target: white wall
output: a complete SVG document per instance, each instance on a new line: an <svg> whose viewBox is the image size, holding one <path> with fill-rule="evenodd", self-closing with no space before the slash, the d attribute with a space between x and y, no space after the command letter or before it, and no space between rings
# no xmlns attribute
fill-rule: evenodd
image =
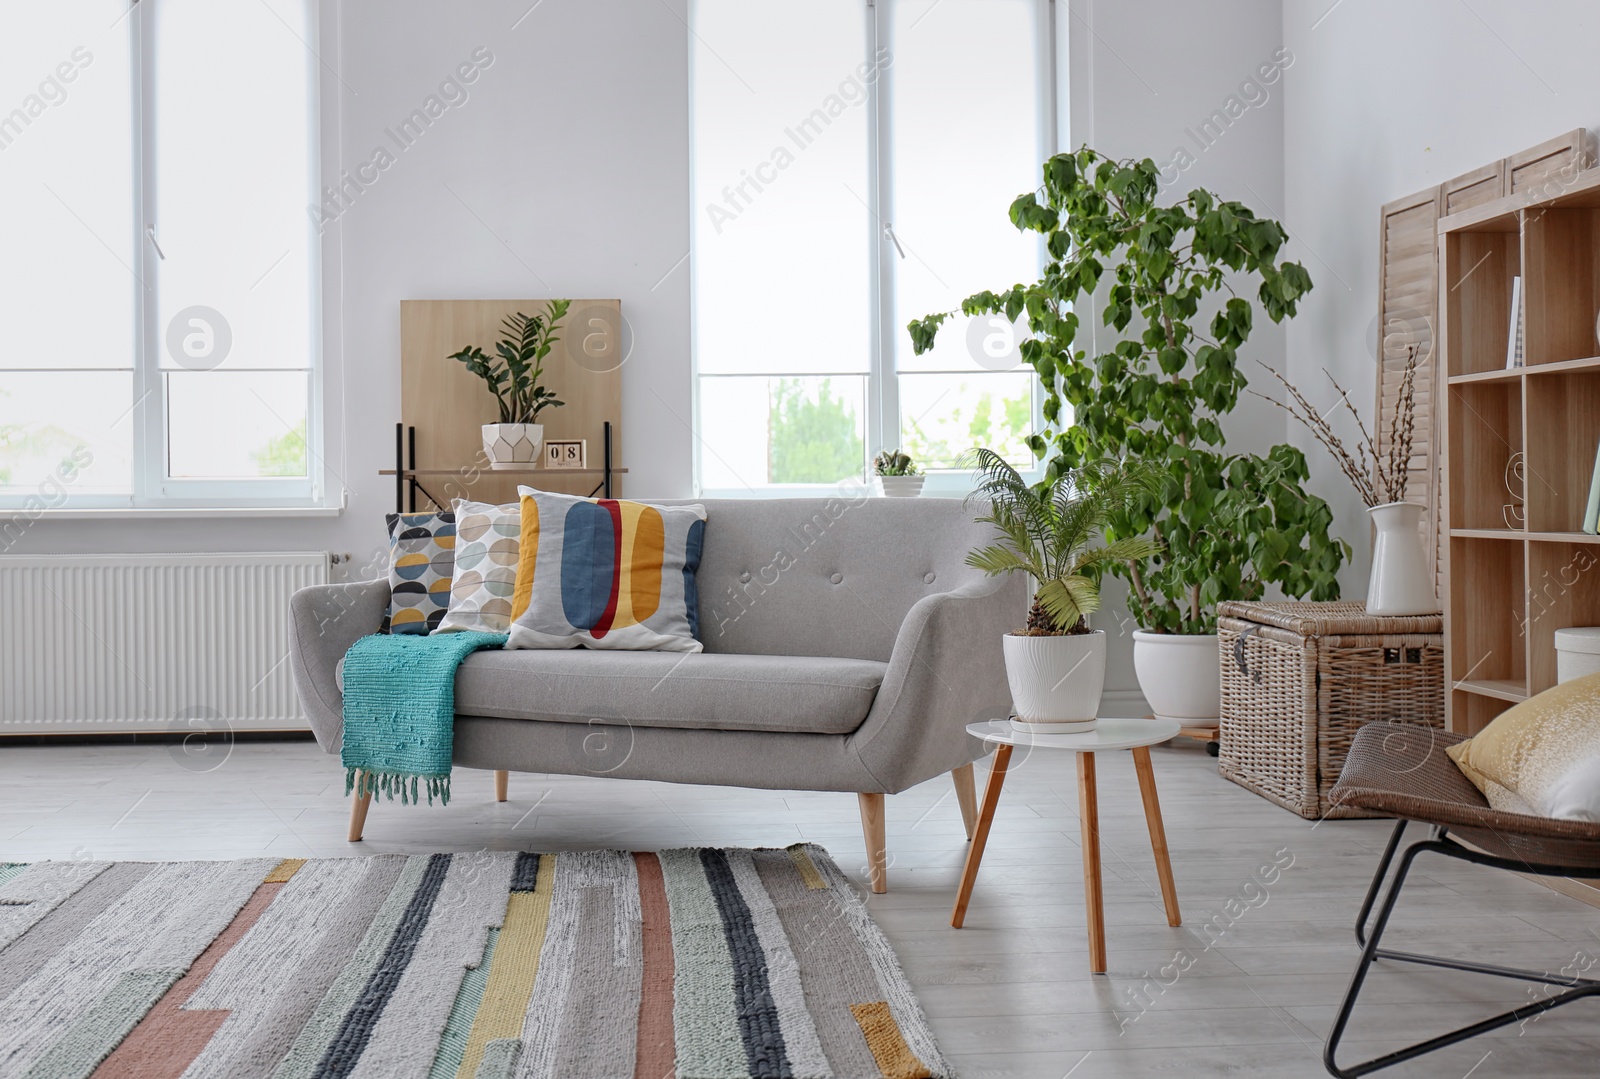
<svg viewBox="0 0 1600 1079"><path fill-rule="evenodd" d="M1061 146L1073 148L1085 143L1114 158L1150 158L1164 166L1184 148L1193 162L1167 171L1173 194L1203 186L1281 220L1284 209L1283 86L1297 68L1293 61L1268 84L1261 81L1258 68L1276 63L1283 40L1279 0L1157 0L1136 4L1121 0L1075 0L1058 3L1058 22L1065 19L1070 51L1067 129ZM1094 621L1110 633L1105 709L1143 714L1145 706L1132 669L1131 623L1120 582L1108 582L1106 607ZM1230 449L1261 452L1285 438L1284 417L1268 405L1247 397L1226 423ZM1284 359L1284 330L1262 315L1241 357L1250 367L1254 358L1281 370ZM1253 101L1209 147L1193 133L1214 110L1226 108L1230 95ZM1319 290L1323 281L1314 264L1308 267ZM1260 89L1242 90L1242 84L1253 77Z"/></svg>
<svg viewBox="0 0 1600 1079"><path fill-rule="evenodd" d="M1285 147L1288 230L1318 285L1287 332L1290 377L1321 405L1335 401L1322 372L1325 366L1350 392L1354 403L1370 418L1375 394L1379 208L1386 203L1578 127L1595 128L1600 119L1600 69L1592 55L1600 8L1590 0L1476 0L1469 6L1456 0L1284 0L1284 31L1297 60L1286 81ZM1357 560L1342 576L1346 594L1363 595L1370 552L1362 504L1325 454L1297 430L1293 439L1308 450L1318 491L1335 506L1337 530L1357 547Z"/></svg>
<svg viewBox="0 0 1600 1079"><path fill-rule="evenodd" d="M17 552L322 549L356 554L357 564L381 546L382 514L393 509L394 485L376 472L392 465L394 423L399 419L399 301L412 298L619 297L636 342L624 374L622 451L631 495L672 497L690 494L691 455L690 410L688 243L687 1L499 0L325 0L324 118L336 131L337 165L325 148L325 174L331 179L387 145L397 160L329 227L332 249L328 328L331 371L329 464L350 491L349 511L337 518L223 520L39 521ZM409 149L398 153L386 135L482 45L494 56L461 105L451 108Z"/></svg>

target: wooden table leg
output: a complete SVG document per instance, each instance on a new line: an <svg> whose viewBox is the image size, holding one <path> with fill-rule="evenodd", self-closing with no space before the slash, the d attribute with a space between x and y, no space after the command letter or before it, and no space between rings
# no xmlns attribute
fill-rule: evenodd
<svg viewBox="0 0 1600 1079"><path fill-rule="evenodd" d="M1077 752L1077 762L1082 852L1090 963L1091 972L1103 974L1107 969L1099 840L1095 760L1094 752Z"/></svg>
<svg viewBox="0 0 1600 1079"><path fill-rule="evenodd" d="M1181 926L1181 917L1158 798L1148 747L1138 747L1131 750L1135 765L1169 926Z"/></svg>
<svg viewBox="0 0 1600 1079"><path fill-rule="evenodd" d="M963 923L1002 787L1013 747L1006 744L998 744L994 753L980 811L971 839L967 858L950 923L953 927L960 928Z"/></svg>
<svg viewBox="0 0 1600 1079"><path fill-rule="evenodd" d="M977 815L977 801L973 765L969 763L950 771L968 842L973 838Z"/></svg>

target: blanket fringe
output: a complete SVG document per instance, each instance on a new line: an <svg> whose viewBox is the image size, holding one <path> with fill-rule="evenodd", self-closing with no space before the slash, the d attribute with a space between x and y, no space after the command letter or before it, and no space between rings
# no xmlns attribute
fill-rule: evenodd
<svg viewBox="0 0 1600 1079"><path fill-rule="evenodd" d="M397 795L403 804L421 805L421 794L425 792L429 806L437 796L442 805L449 805L451 776L420 776L394 772L376 772L347 766L346 773L345 792L347 796L353 792L359 797L380 795L393 802Z"/></svg>

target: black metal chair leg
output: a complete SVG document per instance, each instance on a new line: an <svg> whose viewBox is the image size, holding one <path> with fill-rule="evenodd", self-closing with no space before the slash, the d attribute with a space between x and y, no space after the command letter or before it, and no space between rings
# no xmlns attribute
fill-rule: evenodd
<svg viewBox="0 0 1600 1079"><path fill-rule="evenodd" d="M1384 898L1325 1045L1323 1063L1330 1074L1343 1079L1354 1079L1531 1017L1581 998L1600 995L1600 981L1575 978L1564 980L1541 973L1383 949L1379 945L1414 859L1425 850L1487 864L1500 864L1500 860L1466 851L1442 837L1418 841L1406 848ZM1562 992L1347 1068L1339 1068L1334 1059L1373 961L1379 958L1571 987ZM1372 903L1394 853L1404 825L1400 822L1384 855L1357 924L1357 937L1361 937Z"/></svg>
<svg viewBox="0 0 1600 1079"><path fill-rule="evenodd" d="M1334 1063L1337 1048L1347 1026L1366 976L1378 952L1378 946L1414 858L1428 845L1425 841L1413 845L1405 851L1380 908L1370 936L1364 943L1362 953L1325 1045L1323 1062L1330 1074L1345 1079L1350 1079L1376 1069L1365 1064L1343 1071ZM1397 828L1385 853L1357 925L1358 940L1370 908L1372 899L1385 874L1404 825L1403 820Z"/></svg>
<svg viewBox="0 0 1600 1079"><path fill-rule="evenodd" d="M1355 926L1355 936L1359 946L1366 947L1365 931L1366 923L1407 825L1408 820L1398 820L1379 862L1378 866L1360 909Z"/></svg>

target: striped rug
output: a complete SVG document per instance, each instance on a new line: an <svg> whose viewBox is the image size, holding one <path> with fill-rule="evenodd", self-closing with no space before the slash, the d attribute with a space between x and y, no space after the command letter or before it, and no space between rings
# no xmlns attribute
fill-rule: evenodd
<svg viewBox="0 0 1600 1079"><path fill-rule="evenodd" d="M951 1075L888 943L843 874L820 846L801 844L785 850L683 849L660 852L480 853L313 860L152 863L51 862L0 866L0 1077L170 1079L740 1079L744 1077L910 1079Z"/></svg>

